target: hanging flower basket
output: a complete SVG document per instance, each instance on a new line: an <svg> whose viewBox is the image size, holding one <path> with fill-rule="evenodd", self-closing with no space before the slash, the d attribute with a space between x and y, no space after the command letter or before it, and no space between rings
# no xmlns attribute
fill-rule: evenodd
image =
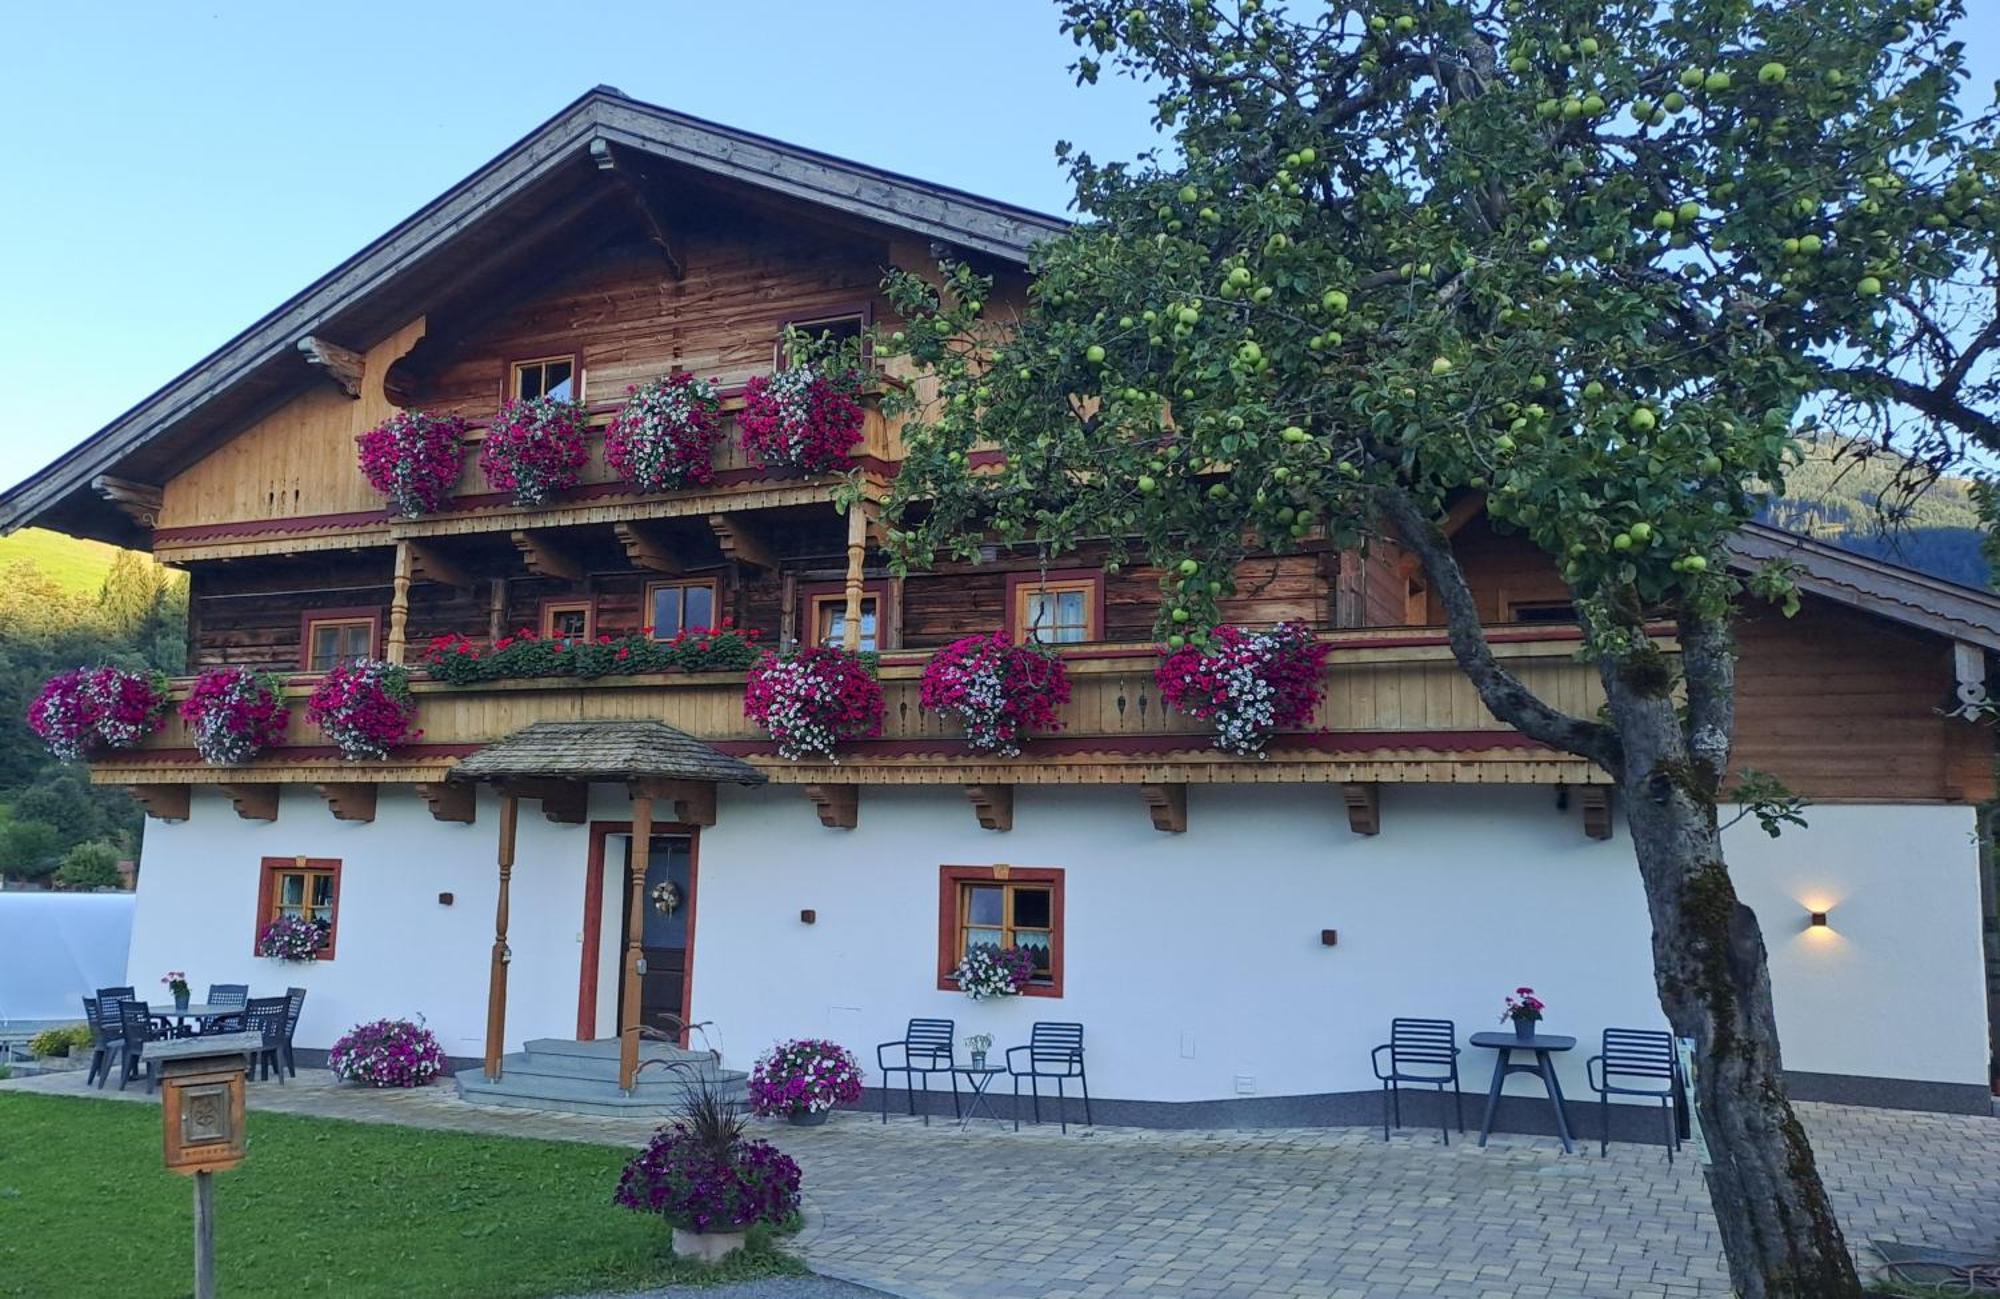
<svg viewBox="0 0 2000 1299"><path fill-rule="evenodd" d="M1039 645L1013 644L1002 631L965 637L933 655L922 675L920 697L923 708L955 716L964 728L968 744L979 753L1011 757L1019 755L1021 736L1030 731L1048 732L1060 729L1059 711L1071 696L1065 665L1056 653Z"/></svg>
<svg viewBox="0 0 2000 1299"><path fill-rule="evenodd" d="M106 752L134 747L160 727L169 706L169 682L163 673L135 673L108 666L64 671L49 679L26 711L28 724L59 760L72 761Z"/></svg>
<svg viewBox="0 0 2000 1299"><path fill-rule="evenodd" d="M782 756L794 761L815 757L831 762L841 741L878 736L885 708L883 692L867 660L859 654L832 647L806 647L782 656L768 652L749 672L745 692L745 715L769 732Z"/></svg>
<svg viewBox="0 0 2000 1299"><path fill-rule="evenodd" d="M293 916L281 916L265 926L258 934L256 954L261 957L299 963L316 962L327 937L328 929L324 922Z"/></svg>
<svg viewBox="0 0 2000 1299"><path fill-rule="evenodd" d="M410 519L435 512L445 504L461 473L466 421L458 415L441 416L419 411L403 411L357 438L361 472L373 488L388 498L390 512Z"/></svg>
<svg viewBox="0 0 2000 1299"><path fill-rule="evenodd" d="M1206 647L1189 646L1174 652L1156 669L1155 679L1168 705L1215 725L1217 747L1240 755L1262 756L1275 732L1307 723L1322 696L1322 671L1331 646L1317 642L1308 627L1286 622L1262 633L1228 625L1213 630Z"/></svg>
<svg viewBox="0 0 2000 1299"><path fill-rule="evenodd" d="M307 718L337 746L346 760L385 759L395 747L420 735L413 727L417 705L409 690L408 673L403 667L378 660L365 659L339 665L326 674L308 699Z"/></svg>
<svg viewBox="0 0 2000 1299"><path fill-rule="evenodd" d="M1023 948L980 945L970 947L952 975L963 994L974 1000L1018 995L1031 983L1034 973L1034 956Z"/></svg>
<svg viewBox="0 0 2000 1299"><path fill-rule="evenodd" d="M746 453L759 466L818 475L852 467L851 451L860 438L865 415L859 401L861 375L855 370L829 371L810 363L796 362L786 369L750 379L744 391L744 408L738 420Z"/></svg>
<svg viewBox="0 0 2000 1299"><path fill-rule="evenodd" d="M628 390L628 401L606 429L606 458L612 468L641 492L666 492L710 482L714 473L714 453L724 434L719 401L713 383L682 372Z"/></svg>
<svg viewBox="0 0 2000 1299"><path fill-rule="evenodd" d="M216 765L239 765L282 740L289 720L289 711L283 703L282 683L276 676L239 667L206 670L200 674L178 712L190 729L197 751L205 762Z"/></svg>
<svg viewBox="0 0 2000 1299"><path fill-rule="evenodd" d="M535 507L577 484L589 456L586 435L586 410L580 403L545 397L504 403L492 421L481 448L480 463L489 483L498 491L510 492L518 504Z"/></svg>

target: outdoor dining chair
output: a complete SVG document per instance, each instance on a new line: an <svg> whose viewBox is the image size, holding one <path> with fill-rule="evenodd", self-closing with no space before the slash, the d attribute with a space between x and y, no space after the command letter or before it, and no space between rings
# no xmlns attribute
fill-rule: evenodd
<svg viewBox="0 0 2000 1299"><path fill-rule="evenodd" d="M1005 1056L1015 1096L1015 1127L1019 1126L1019 1084L1022 1078L1029 1078L1034 1122L1040 1123L1038 1080L1051 1078L1056 1083L1059 1120L1066 1134L1066 1099L1063 1088L1064 1080L1078 1080L1084 1104L1086 1125L1094 1126L1084 1065L1083 1024L1068 1022L1036 1022L1032 1025L1029 1045L1009 1047ZM1017 1055L1025 1060L1025 1067L1017 1061Z"/></svg>
<svg viewBox="0 0 2000 1299"><path fill-rule="evenodd" d="M1601 1053L1587 1061L1586 1070L1590 1085L1599 1095L1602 1121L1600 1155L1608 1153L1611 1095L1646 1097L1659 1100L1667 1131L1666 1151L1670 1166L1680 1142L1674 1106L1682 1085L1672 1035L1666 1031L1607 1028L1602 1032ZM1619 1078L1630 1080L1625 1086L1612 1081Z"/></svg>
<svg viewBox="0 0 2000 1299"><path fill-rule="evenodd" d="M284 1038L284 1029L289 1001L288 997L249 998L246 1006L242 1031L259 1034L263 1040L251 1059L251 1071L258 1073L260 1080L268 1080L275 1071L282 1086L286 1074L280 1060Z"/></svg>
<svg viewBox="0 0 2000 1299"><path fill-rule="evenodd" d="M1434 1086L1438 1089L1441 1139L1447 1147L1450 1140L1443 1103L1445 1086L1451 1087L1459 1132L1465 1132L1458 1069L1455 1024L1449 1020L1395 1017L1392 1021L1390 1041L1373 1049L1370 1064L1383 1089L1384 1141L1389 1139L1392 1113L1395 1126L1400 1129L1400 1089L1401 1085ZM1388 1069L1384 1072L1382 1055L1388 1052Z"/></svg>
<svg viewBox="0 0 2000 1299"><path fill-rule="evenodd" d="M888 1113L889 1075L900 1072L905 1078L906 1103L911 1116L917 1114L914 1099L917 1079L922 1079L922 1090L928 1096L928 1076L941 1072L951 1079L954 1117L960 1114L960 1103L953 1057L955 1022L949 1019L913 1018L907 1022L905 1039L877 1045L878 1071L882 1077L882 1122L886 1124ZM901 1063L891 1064L886 1057L891 1050L901 1050Z"/></svg>
<svg viewBox="0 0 2000 1299"><path fill-rule="evenodd" d="M101 1076L108 1071L108 1062L122 1048L115 1026L107 1029L100 1007L102 1003L98 998L86 997L83 1001L86 1022L90 1030L92 1038L91 1052L85 1086L95 1082L101 1087Z"/></svg>
<svg viewBox="0 0 2000 1299"><path fill-rule="evenodd" d="M148 1003L133 999L113 999L108 1002L100 999L99 1010L101 1020L109 1031L115 1026L118 1040L117 1061L120 1077L119 1090L123 1091L128 1081L138 1076L141 1069L146 1044L168 1035L165 1026L156 1022ZM148 1075L148 1091L152 1091L153 1079ZM103 1078L100 1074L98 1086L102 1087Z"/></svg>
<svg viewBox="0 0 2000 1299"><path fill-rule="evenodd" d="M135 988L131 986L120 986L99 988L96 993L97 999L101 1002L107 999L119 999L128 1000L136 998Z"/></svg>
<svg viewBox="0 0 2000 1299"><path fill-rule="evenodd" d="M205 1001L208 1006L226 1008L241 1012L247 1003L249 995L249 984L211 984ZM206 1033L217 1033L241 1031L243 1027L243 1017L241 1013L210 1016L202 1022L200 1031Z"/></svg>
<svg viewBox="0 0 2000 1299"><path fill-rule="evenodd" d="M293 1047L294 1036L300 1019L307 990L300 987L288 987L286 997L286 1012L282 1026L279 1050L284 1069L292 1077L297 1077Z"/></svg>

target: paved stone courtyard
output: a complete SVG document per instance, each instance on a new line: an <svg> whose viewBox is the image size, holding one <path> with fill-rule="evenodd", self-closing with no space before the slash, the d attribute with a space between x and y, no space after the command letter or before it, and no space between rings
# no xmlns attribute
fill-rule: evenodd
<svg viewBox="0 0 2000 1299"><path fill-rule="evenodd" d="M920 1299L1089 1299L1138 1296L1382 1299L1421 1294L1471 1299L1661 1299L1730 1294L1692 1151L1670 1169L1659 1146L1617 1145L1602 1159L1591 1144L1566 1157L1552 1138L1496 1137L1487 1150L1415 1129L1383 1144L1378 1129L1159 1132L1130 1129L1010 1129L983 1121L962 1132L950 1123L841 1114L823 1129L754 1125L798 1159L806 1173L808 1225L797 1243L812 1266L830 1276ZM1800 1106L1848 1233L1866 1264L1871 1238L1989 1251L2000 1236L2000 1120L1808 1104ZM296 1081L252 1085L252 1108L499 1134L637 1144L651 1129L639 1120L472 1108L448 1086L392 1095L334 1086L322 1071L303 1071ZM2 1088L82 1095L81 1075L70 1073L0 1082Z"/></svg>

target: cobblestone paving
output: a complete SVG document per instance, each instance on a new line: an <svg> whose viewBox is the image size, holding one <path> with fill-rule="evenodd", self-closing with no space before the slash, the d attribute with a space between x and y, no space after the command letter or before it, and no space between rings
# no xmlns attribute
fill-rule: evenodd
<svg viewBox="0 0 2000 1299"><path fill-rule="evenodd" d="M1472 1299L1676 1299L1729 1294L1701 1179L1690 1157L1669 1168L1659 1146L1615 1145L1604 1159L1589 1145L1566 1157L1552 1138L1496 1137L1488 1149L1414 1130L1386 1143L1368 1129L1177 1132L1042 1127L1019 1132L981 1121L970 1129L845 1113L822 1129L756 1125L800 1161L806 1173L809 1225L797 1242L812 1266L828 1275L917 1299L1092 1299L1137 1296L1377 1299L1422 1295ZM2000 1120L1809 1104L1800 1106L1850 1240L1866 1262L1871 1238L1988 1251L2000 1236ZM638 1143L651 1130L644 1121L468 1107L447 1087L391 1095L335 1087L316 1070L286 1085L253 1084L253 1108L549 1139ZM82 1094L78 1075L0 1082L0 1088Z"/></svg>

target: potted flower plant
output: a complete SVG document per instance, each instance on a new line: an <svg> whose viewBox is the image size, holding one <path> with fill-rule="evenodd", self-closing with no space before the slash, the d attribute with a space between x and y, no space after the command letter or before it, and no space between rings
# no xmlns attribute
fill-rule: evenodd
<svg viewBox="0 0 2000 1299"><path fill-rule="evenodd" d="M746 676L744 714L764 728L776 742L781 755L795 762L814 756L833 762L835 749L841 741L879 735L885 707L883 693L865 656L833 647L803 647L782 655L767 652Z"/></svg>
<svg viewBox="0 0 2000 1299"><path fill-rule="evenodd" d="M72 761L106 751L132 748L160 727L169 706L169 683L162 672L138 673L107 666L90 669L71 669L49 678L27 710L27 723L59 760Z"/></svg>
<svg viewBox="0 0 2000 1299"><path fill-rule="evenodd" d="M1229 752L1261 757L1275 732L1308 722L1322 695L1321 674L1331 647L1317 641L1307 626L1285 622L1263 633L1229 625L1211 631L1206 646L1189 644L1173 651L1156 670L1155 679L1168 705L1215 725L1217 746Z"/></svg>
<svg viewBox="0 0 2000 1299"><path fill-rule="evenodd" d="M857 399L861 390L861 372L832 357L809 358L795 351L788 367L768 376L752 376L743 393L744 406L738 420L746 453L759 466L816 474L844 470L852 464L850 453L860 437L865 415Z"/></svg>
<svg viewBox="0 0 2000 1299"><path fill-rule="evenodd" d="M415 701L410 692L407 669L380 660L363 659L339 665L327 672L308 698L307 719L322 730L347 760L386 759L393 748L414 738Z"/></svg>
<svg viewBox="0 0 2000 1299"><path fill-rule="evenodd" d="M628 389L628 402L609 424L606 433L606 460L614 470L642 492L657 493L708 483L712 479L714 454L723 434L719 400L713 383L683 372Z"/></svg>
<svg viewBox="0 0 2000 1299"><path fill-rule="evenodd" d="M1525 986L1517 989L1514 995L1506 997L1502 1017L1502 1021L1511 1021L1517 1036L1523 1039L1530 1039L1535 1036L1537 1023L1544 1017L1545 1003L1536 996L1533 989Z"/></svg>
<svg viewBox="0 0 2000 1299"><path fill-rule="evenodd" d="M672 1226L674 1253L712 1264L743 1248L748 1228L759 1223L781 1226L799 1210L800 1170L795 1162L766 1142L744 1137L742 1115L733 1103L721 1100L706 1084L698 1084L682 1104L680 1117L658 1131L646 1148L625 1165L613 1201L627 1209L661 1216Z"/></svg>
<svg viewBox="0 0 2000 1299"><path fill-rule="evenodd" d="M848 1049L828 1040L798 1039L776 1044L755 1061L747 1086L753 1112L761 1116L783 1115L794 1125L823 1125L834 1106L858 1102L863 1091L860 1063Z"/></svg>
<svg viewBox="0 0 2000 1299"><path fill-rule="evenodd" d="M360 468L370 485L387 497L392 513L412 519L438 510L446 502L461 473L466 421L458 415L440 416L421 411L402 411L357 438Z"/></svg>
<svg viewBox="0 0 2000 1299"><path fill-rule="evenodd" d="M276 676L240 667L208 669L200 673L178 712L190 729L198 753L208 764L233 765L244 763L282 738L291 715L282 702L282 684Z"/></svg>
<svg viewBox="0 0 2000 1299"><path fill-rule="evenodd" d="M185 1012L190 1004L191 989L184 971L170 971L159 980L168 987L176 1012Z"/></svg>
<svg viewBox="0 0 2000 1299"><path fill-rule="evenodd" d="M1020 947L996 947L989 945L975 945L969 949L951 975L963 993L974 1000L1018 995L1031 983L1034 973L1034 959L1031 953Z"/></svg>
<svg viewBox="0 0 2000 1299"><path fill-rule="evenodd" d="M316 962L329 934L325 922L294 916L280 916L263 927L258 934L256 952L257 956L290 962L309 963Z"/></svg>
<svg viewBox="0 0 2000 1299"><path fill-rule="evenodd" d="M511 493L518 505L537 506L576 484L588 459L585 409L580 403L547 397L505 403L490 424L481 448L480 463L489 483L497 490Z"/></svg>
<svg viewBox="0 0 2000 1299"><path fill-rule="evenodd" d="M977 1033L966 1037L963 1042L970 1054L972 1068L976 1070L987 1068L987 1055L993 1043L992 1035L985 1033Z"/></svg>
<svg viewBox="0 0 2000 1299"><path fill-rule="evenodd" d="M1019 755L1021 738L1025 732L1060 730L1059 710L1071 695L1064 662L1054 651L1036 644L1013 644L1003 631L961 638L933 655L925 667L919 688L922 707L956 716L964 728L968 744L978 753L1010 757Z"/></svg>
<svg viewBox="0 0 2000 1299"><path fill-rule="evenodd" d="M327 1067L337 1078L376 1088L413 1088L426 1085L447 1072L448 1060L441 1046L419 1017L415 1022L407 1019L385 1019L358 1025L335 1041L327 1056Z"/></svg>

